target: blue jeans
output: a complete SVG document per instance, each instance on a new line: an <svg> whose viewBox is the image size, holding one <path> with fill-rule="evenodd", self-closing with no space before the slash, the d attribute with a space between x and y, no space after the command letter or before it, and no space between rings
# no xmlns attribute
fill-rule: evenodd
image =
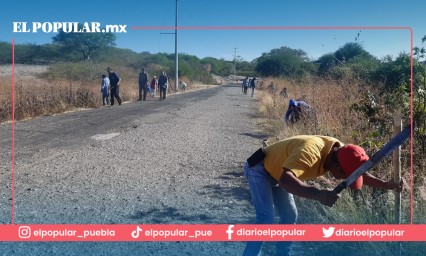
<svg viewBox="0 0 426 256"><path fill-rule="evenodd" d="M293 195L282 189L277 186L278 182L269 175L265 169L262 162L250 168L246 162L244 166L244 173L247 178L256 214L255 224L274 224L275 209L277 209L280 219L279 224L295 224L297 217L297 209L294 200ZM263 242L254 241L252 242L248 242L244 251L243 256L259 256ZM276 242L276 255L285 256L289 255L292 242Z"/></svg>

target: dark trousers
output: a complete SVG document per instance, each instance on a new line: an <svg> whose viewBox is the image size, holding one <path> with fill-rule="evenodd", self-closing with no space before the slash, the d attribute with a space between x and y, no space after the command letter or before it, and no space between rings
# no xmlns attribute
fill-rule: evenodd
<svg viewBox="0 0 426 256"><path fill-rule="evenodd" d="M162 99L166 99L166 95L167 87L161 87L160 85L160 100Z"/></svg>
<svg viewBox="0 0 426 256"><path fill-rule="evenodd" d="M144 88L139 88L139 100L143 100L144 101L146 100L146 96L148 92L149 88L148 90L148 87L142 87ZM143 95L143 99L142 96L142 94ZM143 91L143 94L142 93Z"/></svg>
<svg viewBox="0 0 426 256"><path fill-rule="evenodd" d="M121 105L122 101L119 95L119 86L114 86L116 87L111 87L110 93L111 97L111 106L114 105L114 98L117 99L118 104Z"/></svg>
<svg viewBox="0 0 426 256"><path fill-rule="evenodd" d="M248 86L244 86L244 95L247 95Z"/></svg>

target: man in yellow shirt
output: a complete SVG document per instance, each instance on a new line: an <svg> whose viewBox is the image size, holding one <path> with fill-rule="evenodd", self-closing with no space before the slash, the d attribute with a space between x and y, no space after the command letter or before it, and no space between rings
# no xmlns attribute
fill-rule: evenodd
<svg viewBox="0 0 426 256"><path fill-rule="evenodd" d="M274 224L274 206L278 211L280 218L280 224L295 224L297 217L297 210L293 196L294 195L316 200L323 204L332 207L340 196L331 190L316 188L305 183L305 180L317 178L328 172L337 179L343 179L347 177L360 166L369 159L364 149L356 145L349 144L345 145L335 138L324 136L301 135L285 139L256 152L248 159L244 166L244 172L247 177L253 202L256 212L256 224ZM402 183L398 184L391 181L384 181L366 172L350 186L354 189L361 189L363 184L384 189L402 189ZM248 242L244 251L243 256L259 255L263 242ZM276 247L277 255L289 255L292 242L277 242Z"/></svg>

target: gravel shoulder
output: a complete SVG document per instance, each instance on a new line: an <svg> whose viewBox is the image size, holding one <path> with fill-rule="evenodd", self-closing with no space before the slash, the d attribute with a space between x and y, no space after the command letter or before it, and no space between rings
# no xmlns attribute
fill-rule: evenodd
<svg viewBox="0 0 426 256"><path fill-rule="evenodd" d="M200 91L170 96L164 103L153 99L146 102L137 102L111 107L55 116L16 123L15 150L15 224L30 223L98 223L102 224L165 223L251 223L255 214L241 166L249 154L261 145L261 140L265 135L256 130L256 99L242 95L239 86L226 85ZM4 255L68 255L203 255L240 255L245 244L238 243L3 243ZM2 187L6 188L1 194L0 221L5 224L11 223L10 165L10 124L2 124L0 128L2 132L1 141L6 146L1 149L1 170L0 175Z"/></svg>

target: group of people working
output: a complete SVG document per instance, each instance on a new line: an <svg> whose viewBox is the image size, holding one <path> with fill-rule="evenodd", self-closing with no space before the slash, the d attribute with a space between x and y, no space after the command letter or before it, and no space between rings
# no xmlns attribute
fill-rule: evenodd
<svg viewBox="0 0 426 256"><path fill-rule="evenodd" d="M165 100L167 95L167 91L169 84L169 79L165 71L162 71L158 79L155 75L151 80L148 74L143 67L139 75L138 82L139 96L138 101L146 101L146 97L148 93L154 98L158 89L161 94L159 100ZM107 68L108 76L104 74L102 76L101 89L103 106L108 105L114 106L114 100L115 98L120 106L122 104L122 100L119 95L119 87L121 80L120 76L110 68ZM180 80L180 85L182 92L186 91L187 84Z"/></svg>

